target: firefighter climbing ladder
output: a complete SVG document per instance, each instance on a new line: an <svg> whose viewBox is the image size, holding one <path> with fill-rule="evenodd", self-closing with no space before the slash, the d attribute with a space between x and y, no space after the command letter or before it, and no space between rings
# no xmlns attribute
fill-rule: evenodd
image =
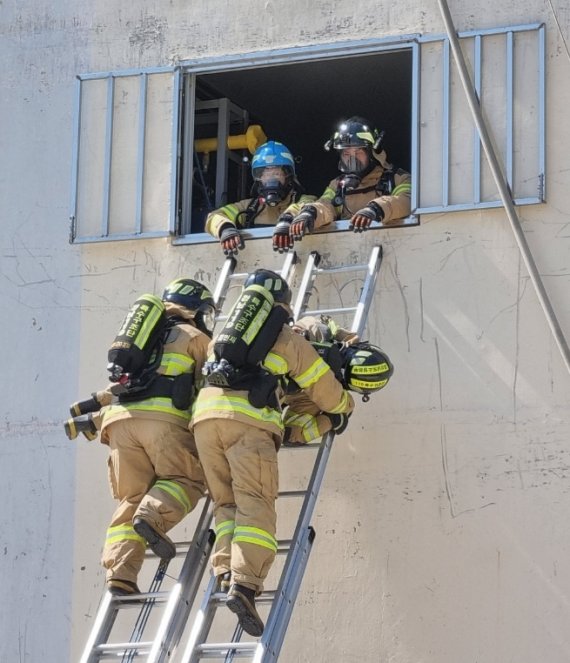
<svg viewBox="0 0 570 663"><path fill-rule="evenodd" d="M169 592L159 591L167 570L167 563L160 563L148 593L114 598L108 591L104 595L80 662L87 663L120 658L122 663L143 659L148 663L193 663L205 659L222 659L229 663L237 658L247 658L254 663L268 663L277 661L310 552L315 533L310 524L335 435L329 432L318 445L318 452L307 488L303 491L287 491L279 494L282 498L303 496L303 502L292 540L279 541L278 554L288 554L277 590L264 592L258 601L272 603L264 634L258 641L241 642L243 630L237 626L229 643L207 643L216 610L225 603L225 594L216 591L215 577L211 576L200 608L197 613L181 658L177 658L178 646L184 631L211 553L214 537L210 525L212 518L211 503L206 500L191 543L177 543L177 556L185 553L185 559L177 582ZM308 256L293 310L295 319L301 316L324 313L337 314L353 313L351 330L362 336L382 259L382 246L373 246L368 263L340 267L320 268L320 255L314 251ZM366 272L357 306L314 310L309 310L308 305L316 278L323 274L332 274ZM139 608L139 614L128 642L112 643L108 641L119 610ZM236 259L228 258L223 266L213 295L219 309L223 308L231 281L245 278L246 274L235 274ZM158 606L163 606L163 614L153 640L143 642L142 637L151 613ZM297 262L297 255L292 251L286 257L280 274L290 282ZM216 321L226 320L228 316L220 315Z"/></svg>
<svg viewBox="0 0 570 663"><path fill-rule="evenodd" d="M124 597L114 597L109 592L105 592L97 613L95 621L79 663L94 663L98 661L121 658L121 663L130 663L136 659L146 658L147 663L162 663L169 660L182 634L207 564L213 544L214 534L209 528L212 518L211 503L206 499L192 542L177 543L177 556L186 555L177 583L170 591L160 591L169 563L160 562L148 592ZM235 273L236 259L228 258L224 263L213 294L218 310L222 309L232 281L245 279L246 273ZM128 642L110 643L109 639L119 611L139 608L139 613ZM141 640L151 614L157 606L163 607L163 613L153 641ZM287 282L292 279L297 259L296 252L287 253L280 273ZM215 321L223 321L228 317L220 314Z"/></svg>
<svg viewBox="0 0 570 663"><path fill-rule="evenodd" d="M254 663L271 663L277 661L310 552L315 533L310 523L334 439L334 433L327 433L322 439L307 488L303 491L288 491L279 493L279 497L304 497L292 540L278 542L278 554L286 553L287 557L277 590L262 593L257 602L271 602L271 608L264 632L259 641L240 642L243 630L238 624L229 643L208 643L207 639L217 608L224 605L226 595L216 590L216 578L211 577L200 608L197 614L180 663L195 663L204 659L222 659L228 663L238 658L250 660ZM362 337L382 259L382 246L374 246L369 257L368 263L327 269L319 267L320 257L315 251L308 256L297 298L294 305L294 317L323 313L339 314L354 313L351 329ZM356 306L330 309L308 310L308 305L316 277L322 274L330 275L366 271L359 300Z"/></svg>

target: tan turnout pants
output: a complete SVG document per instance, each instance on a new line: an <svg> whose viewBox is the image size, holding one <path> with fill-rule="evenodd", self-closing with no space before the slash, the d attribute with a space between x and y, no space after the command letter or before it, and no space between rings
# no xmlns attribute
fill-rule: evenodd
<svg viewBox="0 0 570 663"><path fill-rule="evenodd" d="M210 419L198 421L193 428L199 455L205 472L209 492L214 502L214 513L216 525L216 540L212 561L214 574L219 575L231 570L233 582L261 591L277 550L275 501L278 493L278 474L277 455L273 435L268 431L229 419Z"/></svg>
<svg viewBox="0 0 570 663"><path fill-rule="evenodd" d="M130 418L112 422L106 429L109 440L110 454L108 461L109 481L113 497L120 501L109 526L101 562L107 570L107 580L118 579L135 582L143 562L146 543L132 528L133 517L140 516L150 523L153 528L163 535L182 520L196 505L205 492L205 482L202 468L195 454L195 447L192 435L187 429L167 422L140 418Z"/></svg>

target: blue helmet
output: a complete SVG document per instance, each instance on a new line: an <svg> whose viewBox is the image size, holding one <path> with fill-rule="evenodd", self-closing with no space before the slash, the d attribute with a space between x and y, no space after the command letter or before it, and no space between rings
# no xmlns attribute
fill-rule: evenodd
<svg viewBox="0 0 570 663"><path fill-rule="evenodd" d="M256 169L271 166L280 166L290 168L293 175L295 174L295 164L294 159L289 149L282 143L275 141L268 141L262 145L256 150L252 160L252 172L255 178L255 173Z"/></svg>
<svg viewBox="0 0 570 663"><path fill-rule="evenodd" d="M270 206L275 206L289 195L295 184L295 163L292 154L284 144L276 141L269 141L259 147L254 154L252 161L252 173L254 180L254 195L260 197L264 203Z"/></svg>

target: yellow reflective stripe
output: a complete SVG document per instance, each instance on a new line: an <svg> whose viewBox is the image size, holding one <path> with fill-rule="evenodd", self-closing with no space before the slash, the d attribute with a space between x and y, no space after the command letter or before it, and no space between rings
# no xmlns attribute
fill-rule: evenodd
<svg viewBox="0 0 570 663"><path fill-rule="evenodd" d="M303 427L303 436L305 441L309 442L319 437L319 431L316 418L311 416L311 421Z"/></svg>
<svg viewBox="0 0 570 663"><path fill-rule="evenodd" d="M262 305L261 309L257 313L248 326L246 331L242 335L242 340L248 345L250 345L267 319L272 308L273 303L267 300L265 300Z"/></svg>
<svg viewBox="0 0 570 663"><path fill-rule="evenodd" d="M256 408L251 405L247 399L236 396L219 395L210 397L206 396L199 396L195 406L194 417L198 418L203 414L214 410L232 412L243 414L261 422L273 424L282 430L283 426L281 417L279 412L268 407L262 408Z"/></svg>
<svg viewBox="0 0 570 663"><path fill-rule="evenodd" d="M319 357L308 369L298 376L293 376L295 381L303 390L315 383L330 369L324 360Z"/></svg>
<svg viewBox="0 0 570 663"><path fill-rule="evenodd" d="M228 204L218 210L218 212L227 216L231 221L235 222L236 219L239 213L239 208L232 204Z"/></svg>
<svg viewBox="0 0 570 663"><path fill-rule="evenodd" d="M369 381L353 379L351 377L351 385L365 389L377 390L385 386L388 380L369 382Z"/></svg>
<svg viewBox="0 0 570 663"><path fill-rule="evenodd" d="M338 405L334 408L328 411L331 413L338 413L345 412L347 408L348 402L348 393L345 391L343 391L343 395Z"/></svg>
<svg viewBox="0 0 570 663"><path fill-rule="evenodd" d="M263 366L269 370L272 374L279 375L285 375L288 371L288 366L287 362L284 358L277 354L273 352L269 352L263 361Z"/></svg>
<svg viewBox="0 0 570 663"><path fill-rule="evenodd" d="M173 376L183 373L191 373L195 364L195 359L179 353L164 353L161 362L162 375Z"/></svg>
<svg viewBox="0 0 570 663"><path fill-rule="evenodd" d="M157 480L153 486L153 487L163 491L170 495L184 507L185 513L189 513L191 511L192 507L191 503L183 487L171 480Z"/></svg>
<svg viewBox="0 0 570 663"><path fill-rule="evenodd" d="M390 195L395 196L403 193L407 193L411 192L411 184L409 183L401 183L393 189Z"/></svg>
<svg viewBox="0 0 570 663"><path fill-rule="evenodd" d="M321 197L321 199L325 199L326 200L331 201L335 198L336 194L336 191L330 187L327 187Z"/></svg>
<svg viewBox="0 0 570 663"><path fill-rule="evenodd" d="M243 526L237 526L234 531L232 543L243 542L254 544L271 550L275 553L277 550L277 540L268 532L259 528Z"/></svg>
<svg viewBox="0 0 570 663"><path fill-rule="evenodd" d="M119 542L129 540L135 541L141 543L145 548L147 544L145 539L136 533L132 525L133 524L123 524L107 528L106 537L106 545L112 545Z"/></svg>
<svg viewBox="0 0 570 663"><path fill-rule="evenodd" d="M385 372L389 370L387 363L381 363L381 364L361 366L353 366L351 369L352 374L366 375L367 374L379 374Z"/></svg>
<svg viewBox="0 0 570 663"><path fill-rule="evenodd" d="M161 301L153 295L147 295L148 299L155 300L160 304L161 308L157 308L153 307L150 314L141 327L140 331L135 341L135 346L142 349L148 341L148 338L156 323L161 315L163 310Z"/></svg>
<svg viewBox="0 0 570 663"><path fill-rule="evenodd" d="M299 414L288 410L283 417L284 425L287 426L293 425L302 427L306 425L312 417L308 414Z"/></svg>
<svg viewBox="0 0 570 663"><path fill-rule="evenodd" d="M216 542L223 537L229 535L233 535L235 527L235 520L227 520L220 523L216 525Z"/></svg>
<svg viewBox="0 0 570 663"><path fill-rule="evenodd" d="M190 410L177 410L172 404L171 399L164 397L157 397L137 402L125 404L113 405L106 408L103 417L108 418L114 415L127 411L139 411L158 412L176 416L185 421L190 421Z"/></svg>

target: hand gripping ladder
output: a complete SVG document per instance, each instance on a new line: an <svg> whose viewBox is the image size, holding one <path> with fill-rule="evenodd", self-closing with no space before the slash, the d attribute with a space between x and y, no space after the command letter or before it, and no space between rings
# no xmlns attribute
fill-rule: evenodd
<svg viewBox="0 0 570 663"><path fill-rule="evenodd" d="M211 576L200 608L193 623L189 638L180 663L196 663L204 659L223 660L228 663L236 659L247 659L253 663L272 663L277 661L306 566L315 535L310 523L334 439L334 433L328 432L319 443L306 446L319 449L306 490L279 492L280 497L304 497L292 540L278 541L278 554L287 553L287 558L281 574L277 590L263 592L256 602L271 602L271 608L263 634L259 640L241 642L243 632L239 624L235 629L230 642L211 643L207 641L217 608L224 605L226 595L216 590L216 579ZM351 330L362 336L366 323L382 259L382 246L374 246L366 264L327 268L319 268L320 256L316 251L308 256L294 308L295 320L302 315L326 313L337 314L353 313ZM315 310L306 310L317 275L330 274L365 272L359 300L356 306ZM295 454L299 451L291 449Z"/></svg>
<svg viewBox="0 0 570 663"><path fill-rule="evenodd" d="M169 563L160 561L148 592L116 598L106 591L98 609L96 617L79 663L95 663L99 661L121 658L121 663L130 663L135 660L144 660L148 663L161 663L170 661L184 630L210 556L215 536L210 527L212 519L212 505L207 497L192 541L176 543L177 556L186 555L177 583L168 591L160 591ZM219 312L223 309L230 283L234 280L244 280L247 275L235 273L236 261L232 256L224 261L213 295ZM112 643L109 639L119 611L124 609L139 610L129 641ZM164 608L155 636L150 642L141 640L152 612L159 606ZM289 281L292 277L298 259L294 251L287 255L280 273L283 278ZM216 317L216 323L225 320L228 316L221 313Z"/></svg>

